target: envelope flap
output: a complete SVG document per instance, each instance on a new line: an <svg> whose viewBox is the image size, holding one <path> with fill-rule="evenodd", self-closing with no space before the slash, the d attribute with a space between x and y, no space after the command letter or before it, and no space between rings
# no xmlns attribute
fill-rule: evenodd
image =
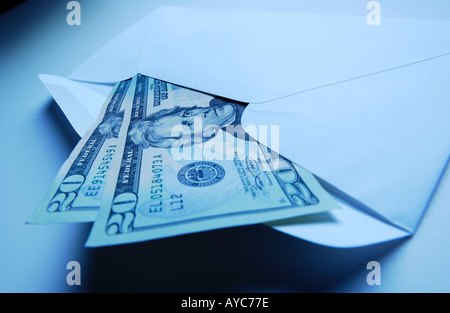
<svg viewBox="0 0 450 313"><path fill-rule="evenodd" d="M138 72L146 75L202 91L246 102L263 102L302 91L327 85L412 63L450 52L450 26L450 22L383 18L381 26L368 26L365 17L329 15L182 8L172 7L161 7L120 35L76 70L70 78L89 81L111 82L130 77Z"/></svg>
<svg viewBox="0 0 450 313"><path fill-rule="evenodd" d="M162 8L154 13L151 23L151 39L147 40L144 49L146 57L138 68L142 73L188 87L238 100L256 103L270 100L294 93L393 68L450 52L450 41L443 39L450 35L450 22L406 20L384 18L381 26L368 26L365 17L242 11L230 11L175 8Z"/></svg>
<svg viewBox="0 0 450 313"><path fill-rule="evenodd" d="M77 82L58 76L44 74L40 74L39 78L60 107L74 129L79 134L81 138L95 121L100 111L103 104L113 87L109 85L103 85L88 83Z"/></svg>
<svg viewBox="0 0 450 313"><path fill-rule="evenodd" d="M147 16L120 34L94 54L74 70L69 76L69 78L75 80L102 83L113 83L130 78L138 72L138 63L141 56L144 39L147 38L148 25L150 17Z"/></svg>
<svg viewBox="0 0 450 313"><path fill-rule="evenodd" d="M447 85L450 80L450 54L427 61L366 77L302 93L267 103L250 105L243 115L243 125L279 124L279 152L307 169L404 229L414 231L436 187L450 155L450 90ZM272 142L266 142L270 147Z"/></svg>

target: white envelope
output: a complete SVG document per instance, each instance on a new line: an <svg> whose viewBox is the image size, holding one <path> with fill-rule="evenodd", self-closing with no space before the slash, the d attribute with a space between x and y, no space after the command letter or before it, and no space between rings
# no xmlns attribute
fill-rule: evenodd
<svg viewBox="0 0 450 313"><path fill-rule="evenodd" d="M450 147L450 22L383 18L381 26L368 26L365 17L161 7L114 39L77 68L68 78L46 75L39 76L81 137L95 119L113 83L139 73L201 91L249 103L242 119L244 125L279 125L280 140L278 152L315 174L326 188L341 204L342 210L268 224L275 229L319 244L336 247L356 247L409 236L413 234L430 200L449 159ZM272 145L260 138L263 144Z"/></svg>

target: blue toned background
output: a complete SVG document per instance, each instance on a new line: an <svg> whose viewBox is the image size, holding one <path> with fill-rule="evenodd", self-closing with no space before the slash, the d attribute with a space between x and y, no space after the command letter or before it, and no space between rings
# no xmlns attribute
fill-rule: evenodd
<svg viewBox="0 0 450 313"><path fill-rule="evenodd" d="M226 229L129 245L94 249L84 248L91 224L61 225L25 225L26 221L45 194L60 167L78 141L77 136L38 78L39 73L67 76L80 63L126 28L152 11L160 4L215 8L314 12L323 11L348 15L367 15L366 0L344 1L242 1L171 1L121 1L81 0L81 26L67 26L66 0L27 0L0 15L0 86L1 90L0 117L0 174L0 292L148 291L153 292L224 292L236 291L265 292L335 291L340 292L449 292L450 230L450 174L448 168L416 233L412 238L356 249L338 249L323 247L285 235L260 225ZM432 2L381 0L382 17L437 19L450 20L450 2L446 0ZM82 270L81 287L73 287L66 285L66 264L73 260L80 262ZM382 286L368 286L366 282L366 264L373 259L381 264Z"/></svg>

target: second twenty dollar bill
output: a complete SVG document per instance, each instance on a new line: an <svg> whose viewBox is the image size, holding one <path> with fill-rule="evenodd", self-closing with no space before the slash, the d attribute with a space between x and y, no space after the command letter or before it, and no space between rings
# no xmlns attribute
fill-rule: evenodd
<svg viewBox="0 0 450 313"><path fill-rule="evenodd" d="M122 123L128 91L132 92L135 90L129 90L131 79L117 83L103 106L97 121L88 131L78 143L69 157L62 167L44 199L27 222L32 223L57 223L90 222L95 219L102 199L104 187L111 169L112 160L116 157L118 134Z"/></svg>
<svg viewBox="0 0 450 313"><path fill-rule="evenodd" d="M245 107L240 103L194 91L144 76L137 75L131 110L127 110L119 137L117 152L121 154L113 163L109 179L105 188L99 212L86 244L90 247L130 243L220 228L259 223L326 211L338 207L334 201L309 172L280 156L275 157L271 151L247 137L240 124L240 118Z"/></svg>

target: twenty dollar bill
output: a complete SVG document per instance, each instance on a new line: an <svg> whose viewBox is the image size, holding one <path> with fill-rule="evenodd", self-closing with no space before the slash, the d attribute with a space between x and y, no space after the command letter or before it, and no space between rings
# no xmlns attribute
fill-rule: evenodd
<svg viewBox="0 0 450 313"><path fill-rule="evenodd" d="M76 222L89 222L94 220L103 198L104 187L111 169L112 160L116 157L118 134L122 123L127 93L132 80L126 80L116 84L110 95L103 106L97 121L88 131L78 143L68 159L63 165L44 199L28 221L30 223L53 223Z"/></svg>
<svg viewBox="0 0 450 313"><path fill-rule="evenodd" d="M275 154L247 136L240 125L240 118L245 107L240 103L194 91L138 74L130 109L126 111L116 151L119 157L114 159L109 179L105 188L99 212L86 246L100 246L129 243L213 229L272 221L329 210L337 207L336 203L323 189L311 174L281 156L274 158Z"/></svg>

